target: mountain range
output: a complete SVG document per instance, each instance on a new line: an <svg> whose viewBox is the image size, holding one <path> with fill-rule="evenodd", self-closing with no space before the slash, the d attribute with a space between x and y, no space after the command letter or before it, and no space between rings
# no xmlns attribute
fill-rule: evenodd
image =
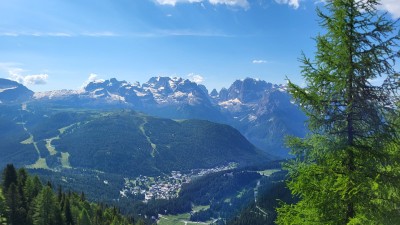
<svg viewBox="0 0 400 225"><path fill-rule="evenodd" d="M50 107L105 109L132 109L153 116L174 119L198 119L227 124L239 130L249 141L262 150L271 155L281 158L288 157L288 152L283 143L284 135L304 136L306 132L304 121L306 120L305 116L292 101L284 85L272 84L262 80L247 78L243 80L237 80L227 89L223 87L220 91L214 90L209 92L205 86L182 78L158 77L152 77L149 81L142 84L119 81L114 78L107 80L97 80L89 83L80 90L60 90L34 93L22 85L12 81L0 79L0 104L9 104L27 102L32 105L38 105Z"/></svg>

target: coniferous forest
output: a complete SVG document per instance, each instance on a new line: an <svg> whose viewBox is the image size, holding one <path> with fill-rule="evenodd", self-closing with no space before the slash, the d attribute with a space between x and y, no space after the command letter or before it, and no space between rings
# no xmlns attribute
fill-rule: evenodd
<svg viewBox="0 0 400 225"><path fill-rule="evenodd" d="M2 184L0 194L0 224L25 225L120 225L143 224L145 222L141 220L136 221L132 218L123 217L116 207L108 207L104 205L92 203L86 200L84 193L77 193L69 191L65 192L59 187L54 190L51 183L43 184L37 176L32 176L27 173L25 169L21 168L17 170L11 163L3 170L2 177Z"/></svg>

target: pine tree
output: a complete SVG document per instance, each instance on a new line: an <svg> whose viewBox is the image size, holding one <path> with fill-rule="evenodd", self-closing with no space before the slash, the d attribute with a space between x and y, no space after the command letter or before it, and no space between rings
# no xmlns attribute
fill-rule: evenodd
<svg viewBox="0 0 400 225"><path fill-rule="evenodd" d="M90 225L92 224L90 218L86 209L83 209L80 214L79 219L79 225Z"/></svg>
<svg viewBox="0 0 400 225"><path fill-rule="evenodd" d="M71 209L69 197L66 197L65 201L64 212L66 223L66 225L75 225L72 214Z"/></svg>
<svg viewBox="0 0 400 225"><path fill-rule="evenodd" d="M80 199L83 203L85 200L86 200L84 192L81 192Z"/></svg>
<svg viewBox="0 0 400 225"><path fill-rule="evenodd" d="M387 15L377 12L378 0L326 0L326 10L318 10L322 27L326 28L327 33L316 38L317 50L314 62L304 56L302 72L307 84L304 89L290 82L289 87L291 93L308 116L311 134L304 139L296 138L289 139L288 143L296 157L285 165L289 173L288 186L292 193L300 198L298 204L284 205L278 209L277 224L400 224L400 215L398 211L400 204L400 167L398 161L400 149L391 143L399 142L398 135L389 117L399 117L399 109L394 105L399 89L399 74L395 72L393 65L400 53L395 51L398 46L400 36L395 34L397 22L389 19ZM375 84L371 81L378 78L384 79L383 84Z"/></svg>
<svg viewBox="0 0 400 225"><path fill-rule="evenodd" d="M3 171L3 192L6 193L7 193L9 187L13 182L16 186L17 184L17 173L15 168L13 164L7 164L6 168Z"/></svg>
<svg viewBox="0 0 400 225"><path fill-rule="evenodd" d="M8 223L8 224L15 225L20 225L24 223L22 222L21 221L21 217L19 211L20 202L20 198L19 193L15 184L16 183L10 183L12 184L8 187L8 191L6 195L6 203L8 207L7 219Z"/></svg>
<svg viewBox="0 0 400 225"><path fill-rule="evenodd" d="M59 184L57 191L58 191L57 198L58 202L61 203L62 201L63 195L62 188Z"/></svg>
<svg viewBox="0 0 400 225"><path fill-rule="evenodd" d="M17 172L17 188L19 193L20 199L19 211L21 219L21 225L24 224L28 224L28 203L26 198L25 189L27 179L28 175L25 169L24 168L20 168Z"/></svg>

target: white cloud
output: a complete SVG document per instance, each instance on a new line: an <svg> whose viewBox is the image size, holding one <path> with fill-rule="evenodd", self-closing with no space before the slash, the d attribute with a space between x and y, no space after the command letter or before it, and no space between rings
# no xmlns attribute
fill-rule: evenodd
<svg viewBox="0 0 400 225"><path fill-rule="evenodd" d="M87 81L89 83L95 81L98 76L97 74L91 73L88 78Z"/></svg>
<svg viewBox="0 0 400 225"><path fill-rule="evenodd" d="M179 3L201 3L203 8L204 8L204 6L203 2L208 2L213 5L217 5L219 4L236 7L241 7L245 9L248 9L250 5L248 1L246 0L155 0L158 4L165 5L169 5L174 6Z"/></svg>
<svg viewBox="0 0 400 225"><path fill-rule="evenodd" d="M381 0L381 9L387 11L391 14L393 18L400 18L400 1L398 0Z"/></svg>
<svg viewBox="0 0 400 225"><path fill-rule="evenodd" d="M294 9L298 9L300 5L300 0L275 0L275 2L277 2L279 4L286 4L294 8Z"/></svg>
<svg viewBox="0 0 400 225"><path fill-rule="evenodd" d="M49 76L47 76L49 75L44 73L40 74L34 74L22 75L27 72L27 71L21 68L20 64L14 63L0 63L0 70L6 71L9 77L8 78L24 85L41 85L46 84Z"/></svg>
<svg viewBox="0 0 400 225"><path fill-rule="evenodd" d="M89 76L86 81L85 80L81 87L82 88L89 84L89 83L97 81L105 81L102 79L98 79L98 75L94 73L90 73Z"/></svg>
<svg viewBox="0 0 400 225"><path fill-rule="evenodd" d="M192 73L191 72L188 76L190 81L200 84L200 83L204 82L204 77L203 77L200 75Z"/></svg>
<svg viewBox="0 0 400 225"><path fill-rule="evenodd" d="M246 0L209 0L210 3L214 5L219 4L223 4L231 6L239 6L243 8L248 9L249 7L250 6L248 1Z"/></svg>
<svg viewBox="0 0 400 225"><path fill-rule="evenodd" d="M48 75L49 74L37 74L25 75L21 75L22 72L24 72L24 70L20 68L13 68L9 70L9 76L10 79L18 82L24 85L42 85L47 83Z"/></svg>
<svg viewBox="0 0 400 225"><path fill-rule="evenodd" d="M264 64L268 62L265 60L257 59L259 60L256 59L251 62L254 64Z"/></svg>
<svg viewBox="0 0 400 225"><path fill-rule="evenodd" d="M26 76L20 75L12 75L11 78L16 81L25 85L42 85L47 83L48 75L49 74L35 74L31 75L24 75Z"/></svg>
<svg viewBox="0 0 400 225"><path fill-rule="evenodd" d="M381 10L386 11L395 19L396 19L400 18L400 0L380 0L380 4L381 4L378 8ZM300 5L300 1L301 2L305 0L274 0L279 4L286 4L290 6L295 9L298 9ZM313 0L316 4L321 3L325 4L326 2L326 0ZM210 2L214 0L209 0ZM229 0L225 0L227 1ZM359 0L361 1L363 0Z"/></svg>

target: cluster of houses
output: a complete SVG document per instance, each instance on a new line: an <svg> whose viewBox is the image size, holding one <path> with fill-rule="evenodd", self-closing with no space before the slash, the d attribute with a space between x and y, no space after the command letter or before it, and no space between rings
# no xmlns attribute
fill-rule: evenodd
<svg viewBox="0 0 400 225"><path fill-rule="evenodd" d="M152 177L140 175L140 176L133 179L125 178L125 183L124 188L120 192L120 197L129 197L129 195L144 196L144 203L152 199L169 199L178 197L180 189L184 183L189 183L193 179L212 173L218 172L231 169L236 167L236 163L229 163L228 165L222 166L217 167L209 169L200 169L192 170L188 173L183 173L179 171L172 171L170 174L162 176Z"/></svg>

